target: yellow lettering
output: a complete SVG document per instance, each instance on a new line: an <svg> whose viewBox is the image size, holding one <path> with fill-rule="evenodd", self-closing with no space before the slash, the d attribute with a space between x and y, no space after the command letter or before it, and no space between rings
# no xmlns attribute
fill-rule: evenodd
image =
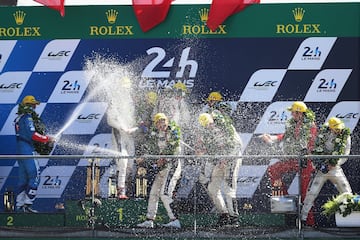
<svg viewBox="0 0 360 240"><path fill-rule="evenodd" d="M226 25L219 25L218 29L218 31L219 29L218 34L227 34L227 32L225 30Z"/></svg>
<svg viewBox="0 0 360 240"><path fill-rule="evenodd" d="M320 34L321 33L319 28L320 26L320 24L312 24L313 29L312 33L319 33Z"/></svg>
<svg viewBox="0 0 360 240"><path fill-rule="evenodd" d="M124 30L124 26L116 26L116 35L124 35L124 31L122 30Z"/></svg>
<svg viewBox="0 0 360 240"><path fill-rule="evenodd" d="M15 36L16 32L14 28L8 28L7 32L7 36L11 36L9 37Z"/></svg>
<svg viewBox="0 0 360 240"><path fill-rule="evenodd" d="M192 34L196 34L196 35L200 33L201 32L201 28L197 25L194 25L194 27L193 25L191 29L192 33Z"/></svg>
<svg viewBox="0 0 360 240"><path fill-rule="evenodd" d="M90 26L90 35L103 35L101 36L107 35L112 36L129 35L133 35L132 28L132 26Z"/></svg>
<svg viewBox="0 0 360 240"><path fill-rule="evenodd" d="M31 30L33 30L29 27L25 27L23 33L24 36L31 36Z"/></svg>
<svg viewBox="0 0 360 240"><path fill-rule="evenodd" d="M126 35L133 35L134 33L132 31L132 27L134 26L125 26L126 31L127 29Z"/></svg>
<svg viewBox="0 0 360 240"><path fill-rule="evenodd" d="M285 26L283 25L278 24L277 27L276 33L285 33Z"/></svg>
<svg viewBox="0 0 360 240"><path fill-rule="evenodd" d="M11 27L7 28L0 28L0 36L10 37L14 37L14 36L19 37L26 36L24 37L35 36L41 36L40 33L40 27L26 27L22 28L18 27L14 28L15 27Z"/></svg>
<svg viewBox="0 0 360 240"><path fill-rule="evenodd" d="M98 30L99 29L95 26L90 26L90 35L99 35Z"/></svg>
<svg viewBox="0 0 360 240"><path fill-rule="evenodd" d="M303 32L306 33L311 33L311 25L309 24L304 24L303 27Z"/></svg>
<svg viewBox="0 0 360 240"><path fill-rule="evenodd" d="M13 216L8 216L7 219L7 224L5 225L9 226L13 226L14 224L14 220Z"/></svg>
<svg viewBox="0 0 360 240"><path fill-rule="evenodd" d="M103 26L100 26L99 31L100 35L106 35L107 33L107 27Z"/></svg>
<svg viewBox="0 0 360 240"><path fill-rule="evenodd" d="M6 29L4 28L0 28L0 36L6 36Z"/></svg>
<svg viewBox="0 0 360 240"><path fill-rule="evenodd" d="M191 26L189 25L183 25L183 35L191 34Z"/></svg>
<svg viewBox="0 0 360 240"><path fill-rule="evenodd" d="M203 35L222 34L227 34L226 30L225 29L226 25L220 25L214 32L205 25L183 25L183 29L182 34L185 35Z"/></svg>
<svg viewBox="0 0 360 240"><path fill-rule="evenodd" d="M33 36L41 36L40 31L40 27L32 27L33 33L32 37Z"/></svg>
<svg viewBox="0 0 360 240"><path fill-rule="evenodd" d="M207 34L212 33L211 29L210 32L208 28L207 29L205 25L202 25L201 28L201 34Z"/></svg>
<svg viewBox="0 0 360 240"><path fill-rule="evenodd" d="M108 26L104 28L108 29L106 30L107 34L104 35L114 35L117 33L113 32L113 27L112 26Z"/></svg>
<svg viewBox="0 0 360 240"><path fill-rule="evenodd" d="M22 31L20 31L20 28L16 28L16 36L23 36L24 35Z"/></svg>
<svg viewBox="0 0 360 240"><path fill-rule="evenodd" d="M122 222L123 220L123 208L119 208L117 212L118 212L119 216L119 221Z"/></svg>
<svg viewBox="0 0 360 240"><path fill-rule="evenodd" d="M303 34L315 33L319 34L321 33L320 28L320 24L305 24L301 25L297 24L286 24L288 25L281 24L277 24L276 27L276 33L279 34L300 34L305 33Z"/></svg>
<svg viewBox="0 0 360 240"><path fill-rule="evenodd" d="M298 33L303 33L303 29L302 31L301 25L299 30L299 25L297 24L295 24L295 30L296 28L295 32Z"/></svg>
<svg viewBox="0 0 360 240"><path fill-rule="evenodd" d="M294 26L290 24L288 24L288 26L287 24L285 28L287 33L293 33L294 31Z"/></svg>
<svg viewBox="0 0 360 240"><path fill-rule="evenodd" d="M87 216L85 215L76 215L75 220L78 221L86 221L87 220Z"/></svg>

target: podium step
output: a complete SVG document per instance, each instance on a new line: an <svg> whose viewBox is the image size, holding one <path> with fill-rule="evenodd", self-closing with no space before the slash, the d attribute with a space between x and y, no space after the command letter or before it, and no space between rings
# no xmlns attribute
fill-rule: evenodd
<svg viewBox="0 0 360 240"><path fill-rule="evenodd" d="M11 213L13 212L0 213L0 226L13 227L62 227L97 228L132 228L146 219L147 204L147 200L143 199L137 199L119 200L115 199L102 199L98 201L93 205L90 199L67 201L65 204L65 208L64 212L58 213ZM280 227L285 225L285 214L241 212L239 218L239 225L244 227L248 226L263 227ZM215 213L202 213L189 212L183 213L179 212L179 218L183 227L193 227L195 223L197 227L207 227L216 225L219 216ZM160 201L157 216L155 220L156 225L161 225L169 221L165 208L164 208Z"/></svg>
<svg viewBox="0 0 360 240"><path fill-rule="evenodd" d="M65 226L65 214L63 213L35 213L37 214L31 213L0 213L0 221L1 225L0 226L13 227L61 227Z"/></svg>

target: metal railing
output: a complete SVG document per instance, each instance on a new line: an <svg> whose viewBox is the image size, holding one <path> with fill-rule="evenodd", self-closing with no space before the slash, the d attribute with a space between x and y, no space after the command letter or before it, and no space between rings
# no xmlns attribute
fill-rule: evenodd
<svg viewBox="0 0 360 240"><path fill-rule="evenodd" d="M316 158L320 159L333 158L345 158L352 159L359 158L360 160L360 155L148 155L134 156L126 155L128 156L120 155L0 155L0 160L7 159L16 159L18 160L32 158L43 159L41 158L50 159L76 159L80 158L84 159L110 159L108 158L116 159L127 158L125 159L132 158L176 158L174 159L182 158L209 159L216 158L235 159L241 158L245 159L249 158L254 159L259 158L263 158L294 159L311 159Z"/></svg>

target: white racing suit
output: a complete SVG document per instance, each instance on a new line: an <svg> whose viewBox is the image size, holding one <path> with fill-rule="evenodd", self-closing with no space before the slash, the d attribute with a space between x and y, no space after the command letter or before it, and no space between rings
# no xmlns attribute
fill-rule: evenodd
<svg viewBox="0 0 360 240"><path fill-rule="evenodd" d="M173 201L173 195L177 182L181 175L181 168L180 159L173 158L169 159L165 159L166 163L164 166L160 166L158 171L155 176L150 192L148 202L148 207L146 217L153 220L155 219L158 208L159 200L160 198L167 212L169 219L172 220L176 219L178 217L174 213L171 206L170 206ZM175 155L179 154L180 150L179 141L180 143L180 130L175 122L171 122L166 132L150 130L151 140L149 140L149 144L156 147L150 150L150 154L160 151L161 155Z"/></svg>
<svg viewBox="0 0 360 240"><path fill-rule="evenodd" d="M304 201L301 213L301 220L306 221L308 214L312 207L314 202L317 197L323 186L328 180L332 182L340 193L346 193L344 192L352 193L352 189L341 167L342 164L346 162L347 158L341 158L335 166L330 167L328 172L324 172L317 170L314 178L310 185ZM329 137L325 143L325 148L329 151L326 151L331 153L334 148L334 139L337 135L329 133ZM348 155L350 152L351 144L351 140L350 135L346 141L345 153L340 155Z"/></svg>
<svg viewBox="0 0 360 240"><path fill-rule="evenodd" d="M170 92L167 95L166 91L165 93L161 94L153 110L153 116L157 113L164 113L169 119L169 120L173 121L178 124L181 130L181 146L179 154L183 155L191 150L187 144L189 140L190 131L190 127L191 116L188 105L184 97L178 98ZM181 174L174 174L171 181L176 183L181 177ZM180 166L178 167L183 170L186 163L186 159L179 159ZM164 90L167 91L173 91L171 90Z"/></svg>
<svg viewBox="0 0 360 240"><path fill-rule="evenodd" d="M235 159L219 160L219 162L214 165L213 161L208 161L205 163L205 167L199 177L199 182L204 185L208 184L207 188L209 195L215 206L218 211L222 214L227 213L231 216L237 216L239 215L237 207L236 199L237 181L238 177L239 169L242 163L242 158L237 158ZM239 153L238 152L233 154L235 155Z"/></svg>
<svg viewBox="0 0 360 240"><path fill-rule="evenodd" d="M117 129L113 128L112 131L112 143L115 148L113 149L117 149L121 154L121 156L134 156L135 154L135 147L134 138L131 134L121 131ZM117 186L118 190L123 189L121 190L126 189L126 179L133 176L133 174L134 160L129 158L119 158L121 159L116 159L117 181Z"/></svg>
<svg viewBox="0 0 360 240"><path fill-rule="evenodd" d="M210 155L219 155L223 154L230 155L239 155L239 158L231 159L222 159L216 158L207 160L201 171L199 178L199 182L205 186L208 184L207 188L209 196L213 202L217 210L221 214L227 214L231 217L238 217L239 213L238 212L236 197L237 183L239 169L242 163L241 154L241 145L242 145L240 137L232 125L228 128L232 128L233 136L224 135L224 131L220 128L215 130L214 134L210 134L214 140L207 147L206 153ZM223 144L233 145L231 146L220 146ZM224 138L230 138L230 142L225 140Z"/></svg>
<svg viewBox="0 0 360 240"><path fill-rule="evenodd" d="M109 107L107 114L107 120L108 124L112 127L112 148L116 151L120 152L121 156L135 156L135 142L134 137L131 133L127 132L130 127L134 124L133 118L133 112L123 113L128 110L119 104L112 103ZM120 195L125 195L126 183L126 179L133 177L134 173L133 167L134 165L134 160L129 158L120 158L116 160L116 167L118 175L117 183L117 187Z"/></svg>
<svg viewBox="0 0 360 240"><path fill-rule="evenodd" d="M174 163L168 163L166 167L158 172L156 175L152 185L148 202L148 206L146 218L151 219L155 219L158 208L159 200L160 198L167 212L169 219L175 219L178 217L174 213L170 205L173 201L173 193L175 189L176 184L181 175L181 165L179 159L168 159L168 161L174 161Z"/></svg>

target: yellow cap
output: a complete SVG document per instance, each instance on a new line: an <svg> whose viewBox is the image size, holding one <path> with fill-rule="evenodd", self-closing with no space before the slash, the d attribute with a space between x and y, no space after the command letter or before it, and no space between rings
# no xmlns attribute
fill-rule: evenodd
<svg viewBox="0 0 360 240"><path fill-rule="evenodd" d="M154 116L153 120L156 125L158 121L163 119L167 121L168 119L164 113L158 113Z"/></svg>
<svg viewBox="0 0 360 240"><path fill-rule="evenodd" d="M341 130L345 128L345 123L344 125L343 121L336 117L331 117L328 121L329 128L335 130Z"/></svg>
<svg viewBox="0 0 360 240"><path fill-rule="evenodd" d="M211 123L213 122L213 119L211 115L207 113L202 113L201 115L200 113L198 120L201 126L206 127Z"/></svg>
<svg viewBox="0 0 360 240"><path fill-rule="evenodd" d="M147 99L150 104L155 105L156 101L157 101L157 97L158 97L156 92L151 91L147 93Z"/></svg>
<svg viewBox="0 0 360 240"><path fill-rule="evenodd" d="M222 94L221 96L220 92L211 92L208 97L207 100L208 101L222 101Z"/></svg>
<svg viewBox="0 0 360 240"><path fill-rule="evenodd" d="M292 112L306 112L307 108L306 104L305 103L300 101L297 101L293 103L292 106L291 106L286 109Z"/></svg>
<svg viewBox="0 0 360 240"><path fill-rule="evenodd" d="M187 92L187 88L185 84L179 81L178 83L177 81L177 83L173 85L173 88L177 90L181 90L183 92Z"/></svg>
<svg viewBox="0 0 360 240"><path fill-rule="evenodd" d="M22 101L22 104L32 104L39 105L40 103L40 102L36 100L34 96L30 95L26 96L25 96Z"/></svg>

